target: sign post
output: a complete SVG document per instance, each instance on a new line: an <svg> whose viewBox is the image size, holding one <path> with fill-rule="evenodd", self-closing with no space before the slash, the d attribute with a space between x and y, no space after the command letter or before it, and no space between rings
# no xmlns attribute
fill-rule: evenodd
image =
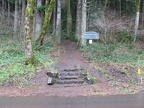
<svg viewBox="0 0 144 108"><path fill-rule="evenodd" d="M82 38L85 39L89 40L89 45L90 55L90 59L91 61L93 57L92 56L92 41L94 40L98 40L99 38L99 34L96 32L85 32L84 34L83 32Z"/></svg>

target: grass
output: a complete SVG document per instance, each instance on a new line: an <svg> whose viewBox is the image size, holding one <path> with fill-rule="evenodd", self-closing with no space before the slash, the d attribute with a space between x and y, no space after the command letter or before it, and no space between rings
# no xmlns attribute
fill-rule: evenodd
<svg viewBox="0 0 144 108"><path fill-rule="evenodd" d="M142 73L141 75L144 80L143 74L144 76L144 64L143 66L144 60L144 51L141 49L135 47L130 44L122 43L118 43L105 45L102 43L98 42L94 42L92 46L92 49L93 61L96 65L93 66L97 72L99 72L102 76L104 78L108 80L109 81L113 81L116 77L116 81L120 78L124 78L126 82L130 85L134 85L137 84L137 69L140 68ZM84 57L89 58L89 46L87 46L80 49L83 52L84 56ZM119 76L115 76L115 73L119 73ZM113 72L113 69L117 69L115 70Z"/></svg>
<svg viewBox="0 0 144 108"><path fill-rule="evenodd" d="M143 66L144 60L144 51L142 51L139 49L135 48L134 46L132 49L130 44L121 43L120 45L119 43L115 44L104 45L103 43L97 42L95 43L93 43L92 49L93 57L93 61L99 62L113 64L111 63L116 63L128 65L132 67L137 67L144 68L144 64ZM89 52L89 46L87 46L83 48L80 50L84 52ZM85 56L86 57L88 58L89 57L89 53L86 53Z"/></svg>
<svg viewBox="0 0 144 108"><path fill-rule="evenodd" d="M46 53L48 51L52 51L53 49L53 48L47 45L48 46L45 46L43 50L39 51L34 51L34 56L35 54L36 59L40 61L40 64L37 64L37 66L29 65L24 65L25 58L24 51L24 46L23 42L19 43L18 41L13 39L12 37L8 36L1 36L0 39L1 44L0 45L0 84L4 84L8 83L15 84L24 85L22 84L27 84L30 79L34 77L35 72L40 71L42 66L41 64L48 65L52 63L53 61L53 59L52 58L47 56Z"/></svg>

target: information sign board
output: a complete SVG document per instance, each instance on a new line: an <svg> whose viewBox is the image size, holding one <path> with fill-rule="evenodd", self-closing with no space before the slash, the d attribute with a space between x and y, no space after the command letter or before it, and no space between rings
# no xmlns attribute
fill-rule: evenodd
<svg viewBox="0 0 144 108"><path fill-rule="evenodd" d="M84 34L83 32L82 39L84 39L95 40L99 39L99 34L96 32L85 32Z"/></svg>

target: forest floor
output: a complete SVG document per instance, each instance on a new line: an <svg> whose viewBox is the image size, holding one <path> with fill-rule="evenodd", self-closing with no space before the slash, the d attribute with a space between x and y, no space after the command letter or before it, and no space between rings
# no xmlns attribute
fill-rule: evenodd
<svg viewBox="0 0 144 108"><path fill-rule="evenodd" d="M35 95L50 96L79 96L100 95L106 95L131 94L135 94L144 89L144 84L138 84L134 82L137 78L136 74L131 74L132 68L128 69L130 68L122 66L120 67L116 66L116 64L106 64L95 62L94 61L90 62L89 61L88 59L83 56L87 52L82 52L77 49L77 45L76 42L74 42L67 40L63 40L61 45L56 47L55 47L54 51L50 52L47 53L47 55L52 57L58 60L58 63L55 65L58 65L58 70L68 67L70 68L76 66L74 65L79 65L96 80L94 84L83 84L76 86L71 86L67 87L59 85L47 85L47 76L44 68L42 71L36 74L33 80L29 82L28 86L21 87L17 87L10 85L5 85L0 88L0 95L13 96L31 96ZM124 70L128 70L129 73L124 72L126 71L121 71L120 68L124 68Z"/></svg>

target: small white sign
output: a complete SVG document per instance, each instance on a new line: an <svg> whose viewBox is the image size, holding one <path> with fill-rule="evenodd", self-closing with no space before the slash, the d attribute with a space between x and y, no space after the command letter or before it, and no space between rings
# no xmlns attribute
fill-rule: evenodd
<svg viewBox="0 0 144 108"><path fill-rule="evenodd" d="M92 44L92 40L89 40L89 44Z"/></svg>

